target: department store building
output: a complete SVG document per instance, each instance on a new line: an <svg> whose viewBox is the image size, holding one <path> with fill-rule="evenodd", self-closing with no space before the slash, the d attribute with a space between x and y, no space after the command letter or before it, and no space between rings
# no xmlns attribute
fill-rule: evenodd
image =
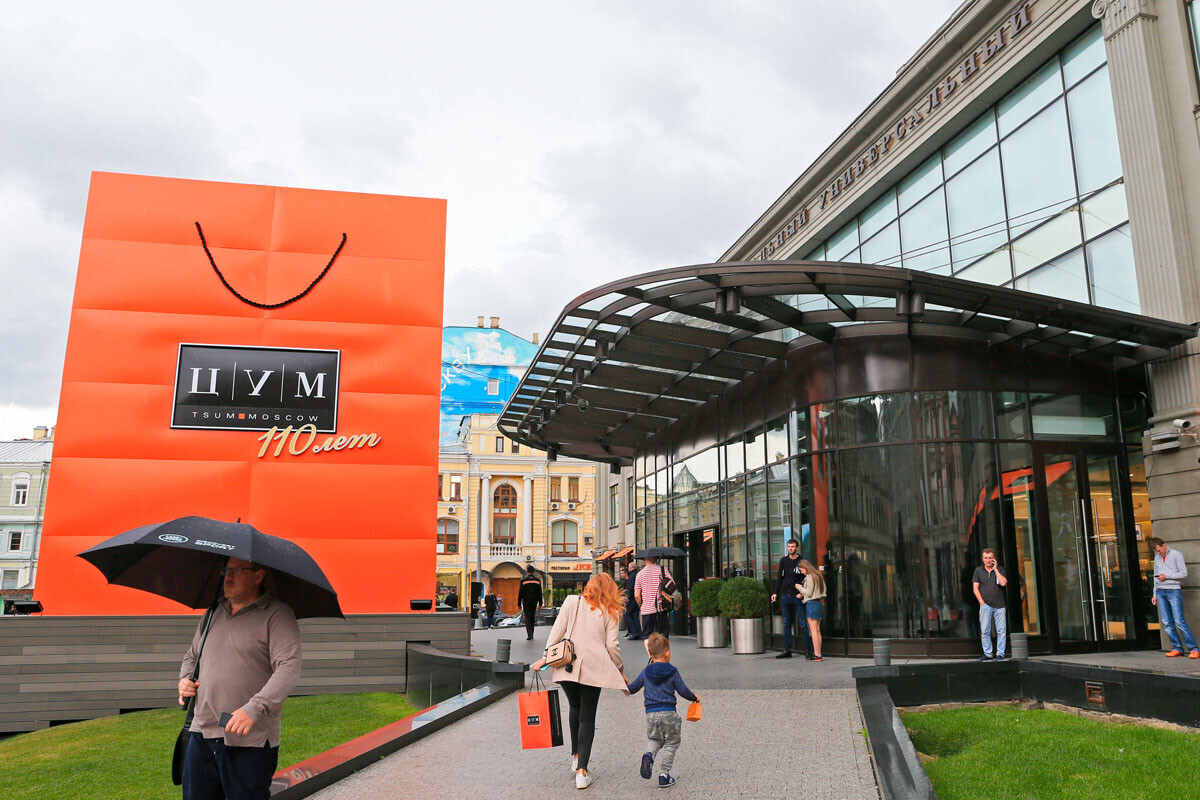
<svg viewBox="0 0 1200 800"><path fill-rule="evenodd" d="M1200 389L1196 320L1200 320L1200 153L1195 4L1178 0L979 2L966 2L901 69L892 83L714 264L656 271L598 287L566 307L501 416L500 428L512 438L553 453L606 461L634 479L611 479L633 512L636 545L667 544L686 549L674 568L686 580L741 574L773 581L774 565L793 536L827 578L826 652L867 655L873 638L891 638L896 653L933 656L978 653L978 614L969 579L984 547L994 547L1009 573L1009 629L1026 632L1034 652L1158 647L1158 619L1150 600L1151 534L1200 561L1200 454L1194 438ZM1200 579L1184 590L1191 619L1200 622Z"/></svg>

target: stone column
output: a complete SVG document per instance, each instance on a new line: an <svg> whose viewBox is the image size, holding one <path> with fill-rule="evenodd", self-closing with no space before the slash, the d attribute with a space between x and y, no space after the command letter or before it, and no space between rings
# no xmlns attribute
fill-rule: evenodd
<svg viewBox="0 0 1200 800"><path fill-rule="evenodd" d="M480 481L480 517L479 521L480 541L480 547L490 543L491 529L492 495L490 488L491 475L482 475Z"/></svg>
<svg viewBox="0 0 1200 800"><path fill-rule="evenodd" d="M533 481L531 476L524 476L523 481L522 504L522 545L533 545L532 528L533 523L532 504L532 493Z"/></svg>

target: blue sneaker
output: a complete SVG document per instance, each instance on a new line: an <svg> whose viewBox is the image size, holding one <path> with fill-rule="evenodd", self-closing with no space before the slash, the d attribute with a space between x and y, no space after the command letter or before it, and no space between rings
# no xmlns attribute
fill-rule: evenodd
<svg viewBox="0 0 1200 800"><path fill-rule="evenodd" d="M1001 654L996 656L995 657L994 661L1001 662L1006 660L1006 656Z"/></svg>
<svg viewBox="0 0 1200 800"><path fill-rule="evenodd" d="M642 755L640 770L640 774L643 779L650 779L652 775L654 760L654 754L647 752Z"/></svg>
<svg viewBox="0 0 1200 800"><path fill-rule="evenodd" d="M993 660L994 659L990 656L985 655L980 657L977 660L981 662L988 662Z"/></svg>
<svg viewBox="0 0 1200 800"><path fill-rule="evenodd" d="M661 773L659 776L658 788L665 788L673 785L677 782L675 778L666 773Z"/></svg>

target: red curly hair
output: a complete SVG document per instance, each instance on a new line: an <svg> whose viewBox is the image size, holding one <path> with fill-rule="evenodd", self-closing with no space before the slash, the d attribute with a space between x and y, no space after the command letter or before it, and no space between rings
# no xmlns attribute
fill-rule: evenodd
<svg viewBox="0 0 1200 800"><path fill-rule="evenodd" d="M582 599L593 609L599 609L608 614L615 621L619 620L623 613L625 604L624 594L619 590L614 580L608 574L600 573L593 576L586 585L582 594Z"/></svg>

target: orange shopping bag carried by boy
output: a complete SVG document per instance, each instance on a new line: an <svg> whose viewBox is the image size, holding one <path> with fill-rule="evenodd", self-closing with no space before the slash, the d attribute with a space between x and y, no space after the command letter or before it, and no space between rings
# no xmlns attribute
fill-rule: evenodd
<svg viewBox="0 0 1200 800"><path fill-rule="evenodd" d="M535 670L533 674L533 686L530 691L520 693L518 697L522 749L537 749L563 746L563 741L558 689L547 690Z"/></svg>
<svg viewBox="0 0 1200 800"><path fill-rule="evenodd" d="M702 709L700 701L690 702L686 716L686 721L701 721Z"/></svg>

